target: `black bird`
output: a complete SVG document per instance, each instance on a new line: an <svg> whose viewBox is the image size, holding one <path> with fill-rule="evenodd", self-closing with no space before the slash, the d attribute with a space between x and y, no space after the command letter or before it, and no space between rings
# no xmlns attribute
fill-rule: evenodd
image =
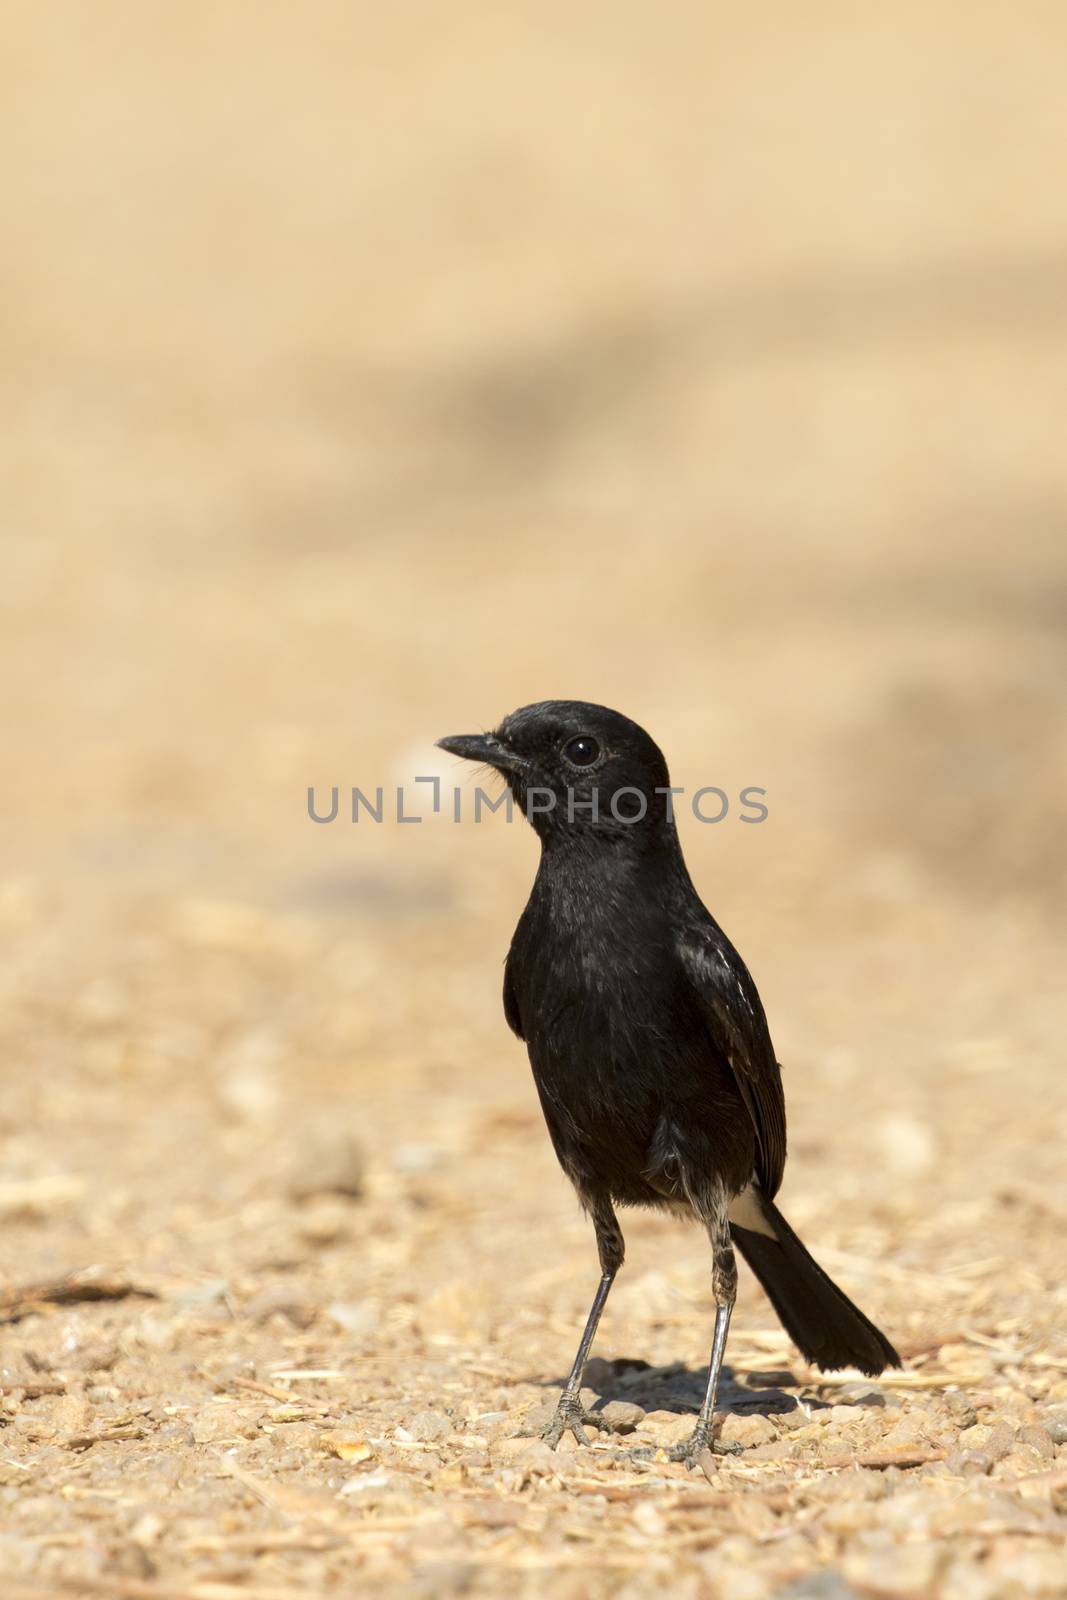
<svg viewBox="0 0 1067 1600"><path fill-rule="evenodd" d="M692 1465L705 1449L727 1449L712 1437L717 1390L737 1281L734 1243L753 1269L786 1329L807 1360L829 1371L852 1365L870 1376L901 1363L891 1344L819 1267L774 1204L786 1156L785 1108L780 1072L755 984L739 955L699 898L685 866L673 818L667 766L657 745L639 725L606 707L577 701L549 701L521 708L491 734L442 738L440 748L498 770L542 840L539 871L507 956L503 997L506 1020L527 1048L546 1123L558 1158L594 1225L602 1274L569 1377L545 1438L554 1447L567 1429L587 1444L583 1426L598 1419L581 1408L580 1389L588 1352L625 1248L614 1205L662 1207L702 1222L710 1238L716 1313L706 1394L692 1438L673 1454Z"/></svg>

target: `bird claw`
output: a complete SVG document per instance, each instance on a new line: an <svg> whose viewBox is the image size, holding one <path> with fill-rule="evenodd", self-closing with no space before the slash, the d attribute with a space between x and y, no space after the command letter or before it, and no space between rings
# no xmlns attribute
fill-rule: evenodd
<svg viewBox="0 0 1067 1600"><path fill-rule="evenodd" d="M580 1446L591 1447L591 1442L584 1430L586 1425L598 1431L603 1430L607 1425L598 1415L585 1409L578 1398L562 1395L552 1420L541 1436L550 1449L555 1450L564 1434L569 1431Z"/></svg>

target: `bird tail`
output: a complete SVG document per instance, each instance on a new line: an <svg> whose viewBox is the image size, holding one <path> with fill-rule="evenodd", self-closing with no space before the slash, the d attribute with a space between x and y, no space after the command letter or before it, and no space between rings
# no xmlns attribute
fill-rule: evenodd
<svg viewBox="0 0 1067 1600"><path fill-rule="evenodd" d="M888 1366L900 1367L900 1358L888 1340L817 1264L775 1205L752 1185L731 1205L731 1233L734 1241L764 1289L788 1334L808 1361L826 1371L854 1366L869 1376L876 1376Z"/></svg>

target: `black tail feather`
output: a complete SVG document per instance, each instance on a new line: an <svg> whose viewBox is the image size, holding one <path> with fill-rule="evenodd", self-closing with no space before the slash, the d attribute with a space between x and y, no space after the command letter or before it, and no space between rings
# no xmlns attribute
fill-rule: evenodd
<svg viewBox="0 0 1067 1600"><path fill-rule="evenodd" d="M826 1371L854 1366L871 1377L880 1374L887 1366L900 1367L900 1358L890 1343L818 1265L773 1203L759 1194L758 1203L765 1220L776 1236L731 1224L732 1238L765 1290L788 1334L808 1361Z"/></svg>

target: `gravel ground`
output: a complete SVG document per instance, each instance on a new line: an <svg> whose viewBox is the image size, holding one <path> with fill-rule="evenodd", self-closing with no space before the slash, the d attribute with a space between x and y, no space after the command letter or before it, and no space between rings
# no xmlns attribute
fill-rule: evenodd
<svg viewBox="0 0 1067 1600"><path fill-rule="evenodd" d="M342 3L224 8L104 1L77 17L16 6L5 88L16 126L0 157L11 223L3 270L5 826L0 837L0 1600L312 1600L331 1595L683 1596L683 1600L999 1600L1067 1594L1067 1361L1063 792L1067 783L1067 460L1062 447L1067 203L1047 158L1067 137L1059 15L909 2L887 11L720 8L504 8L394 9L370 22ZM721 1424L745 1449L692 1475L660 1451L692 1426L712 1327L708 1261L700 1231L636 1212L588 1377L606 1426L586 1452L537 1438L571 1359L597 1273L593 1238L549 1152L525 1058L500 1015L501 960L535 868L535 840L518 822L309 822L306 787L393 786L436 771L470 803L474 780L431 743L551 694L607 700L651 727L684 784L767 789L765 824L681 822L692 873L759 981L784 1071L791 1129L783 1208L817 1256L899 1346L906 1365L876 1383L806 1371L744 1268Z"/></svg>
<svg viewBox="0 0 1067 1600"><path fill-rule="evenodd" d="M1067 1343L1064 1338L1063 1179L1032 1118L1041 1064L1008 1066L990 1045L970 1044L915 1095L932 1059L872 1092L855 1080L840 1129L840 1096L814 1061L793 1101L794 1153L787 1208L826 1263L898 1341L906 1367L876 1383L805 1370L747 1274L730 1347L722 1433L746 1447L701 1478L655 1452L688 1432L700 1397L713 1307L700 1231L636 1213L628 1219L629 1258L606 1316L587 1396L609 1425L587 1452L564 1443L554 1455L538 1438L568 1364L595 1274L594 1246L548 1150L524 1064L496 1016L476 910L403 911L404 931L360 934L240 903L146 899L118 927L85 936L23 905L17 945L39 951L38 980L6 1008L26 1020L4 1054L22 1065L4 1100L5 1311L0 1488L3 1591L194 1597L311 1595L337 1592L643 1594L662 1588L728 1600L768 1594L985 1596L1062 1593L1067 1475Z"/></svg>

